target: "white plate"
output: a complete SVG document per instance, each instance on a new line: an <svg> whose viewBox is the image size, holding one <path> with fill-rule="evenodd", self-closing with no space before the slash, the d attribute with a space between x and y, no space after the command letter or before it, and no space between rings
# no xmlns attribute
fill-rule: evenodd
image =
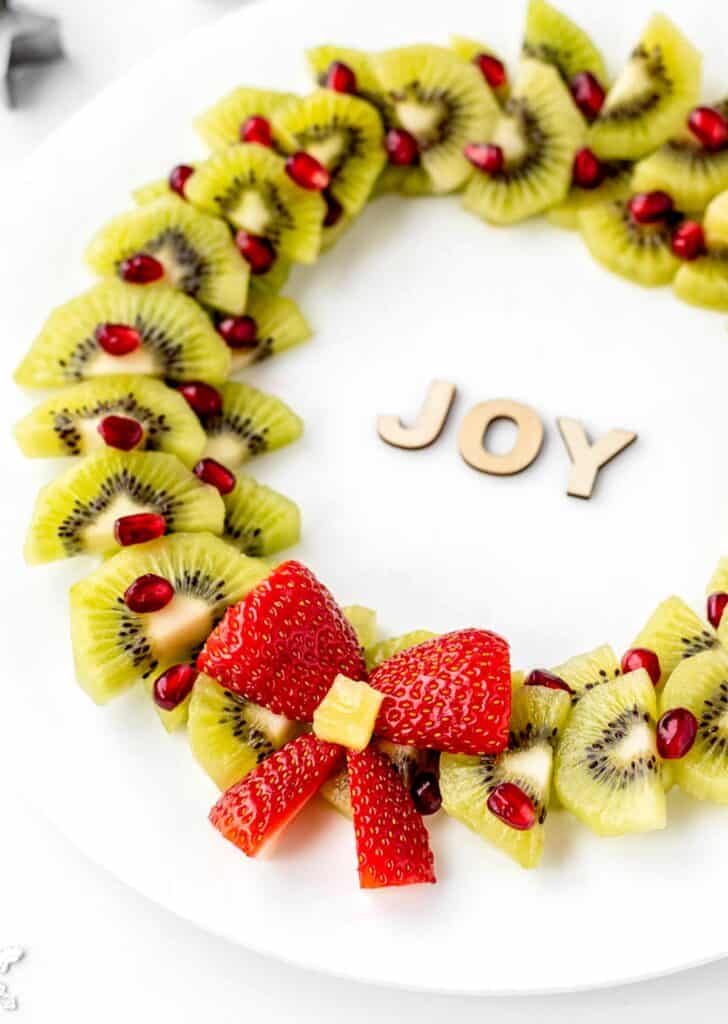
<svg viewBox="0 0 728 1024"><path fill-rule="evenodd" d="M510 637L516 664L548 664L603 641L625 645L657 600L673 591L696 597L724 546L726 402L728 351L725 317L682 306L667 290L649 293L611 276L589 260L578 237L538 223L497 231L464 214L456 200L410 201L380 199L316 269L297 272L289 289L316 327L314 342L254 370L251 380L285 397L306 419L304 441L255 465L257 475L301 501L307 539L296 554L314 567L342 601L376 606L389 630L484 625ZM726 953L724 876L728 853L727 812L670 796L670 827L662 834L601 841L561 813L550 819L543 867L526 873L454 822L431 823L440 885L371 894L357 889L353 837L349 823L319 806L302 815L271 857L249 863L205 823L215 790L192 762L182 737L167 739L141 694L99 711L73 686L65 589L89 567L78 563L25 570L18 553L36 487L53 469L25 462L7 449L2 509L2 611L7 630L3 693L3 743L13 743L19 772L47 813L88 855L165 907L245 946L289 961L348 977L424 990L487 993L550 991L609 984L672 970ZM449 30L475 35L513 56L520 35L521 6L451 0L445 5L368 0L357 4L310 2L255 5L175 45L115 85L50 138L32 160L4 216L2 407L15 418L29 406L8 376L50 308L86 285L81 253L94 228L128 204L128 189L201 152L190 125L191 117L237 83L306 90L303 48L326 40L377 48L419 40L446 41ZM476 400L509 396L536 406L546 422L547 442L538 463L517 479L499 480L472 472L459 458L455 442L460 416ZM616 425L637 430L640 441L606 470L594 500L587 503L565 497L567 460L553 422L558 414L581 418L598 434ZM457 383L460 397L441 441L425 453L404 453L381 444L372 428L377 412L413 414L435 375ZM653 0L633 0L622 19L609 4L566 2L603 45L614 70L637 36ZM707 53L708 96L719 94L723 52L711 0L664 4Z"/></svg>

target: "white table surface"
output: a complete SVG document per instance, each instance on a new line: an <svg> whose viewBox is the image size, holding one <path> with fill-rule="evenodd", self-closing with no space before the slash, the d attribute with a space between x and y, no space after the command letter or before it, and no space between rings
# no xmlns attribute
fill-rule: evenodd
<svg viewBox="0 0 728 1024"><path fill-rule="evenodd" d="M670 978L614 990L542 999L479 1000L412 995L338 981L280 965L208 936L138 896L93 865L54 830L28 801L3 751L0 731L0 947L16 942L27 946L29 956L4 978L21 1002L19 1011L3 1020L42 1024L174 1021L219 1024L250 1018L302 1022L416 1021L423 1024L444 1019L480 1022L487 1017L501 1024L519 1024L535 1017L542 1024L586 1019L594 1023L638 1020L643 1024L722 1019L728 990L728 961L700 968ZM237 0L38 0L40 8L61 17L69 60L23 82L22 107L9 113L0 108L0 185L12 179L13 170L44 136L111 80L162 45L239 5ZM663 907L646 914L643 907L624 928L643 927L649 943L649 928L670 928L668 893ZM437 970L437 932L434 923L431 962L423 964L423 972Z"/></svg>

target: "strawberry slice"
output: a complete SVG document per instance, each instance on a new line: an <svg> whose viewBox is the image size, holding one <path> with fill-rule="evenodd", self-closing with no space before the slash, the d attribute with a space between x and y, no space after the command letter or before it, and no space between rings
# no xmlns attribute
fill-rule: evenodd
<svg viewBox="0 0 728 1024"><path fill-rule="evenodd" d="M321 741L311 734L305 734L291 741L260 764L241 780L226 791L211 810L209 819L222 835L249 856L253 857L291 821L317 792L323 783L342 765L344 754L342 747Z"/></svg>
<svg viewBox="0 0 728 1024"><path fill-rule="evenodd" d="M511 706L510 659L508 644L496 634L480 629L467 629L443 635L401 652L378 666L369 677L369 685L386 694L375 727L375 734L399 744L433 748L450 753L487 754L500 752L507 747Z"/></svg>
<svg viewBox="0 0 728 1024"><path fill-rule="evenodd" d="M348 752L348 771L361 889L435 882L433 855L430 848L427 830L400 776L385 753L371 746L360 753Z"/></svg>
<svg viewBox="0 0 728 1024"><path fill-rule="evenodd" d="M294 560L280 565L240 603L230 608L208 639L198 659L198 668L231 690L288 718L311 722L314 710L328 692L338 672L357 680L366 679L366 672L360 646L353 628L345 618L329 592L307 568Z"/></svg>

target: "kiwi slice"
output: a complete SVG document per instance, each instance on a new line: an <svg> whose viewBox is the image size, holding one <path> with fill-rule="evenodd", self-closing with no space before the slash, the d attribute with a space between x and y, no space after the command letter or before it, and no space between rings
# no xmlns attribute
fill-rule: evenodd
<svg viewBox="0 0 728 1024"><path fill-rule="evenodd" d="M85 455L106 445L97 427L106 416L113 415L135 420L144 429L140 447L175 455L187 466L193 466L201 456L207 438L196 416L181 394L155 379L130 375L114 375L71 386L45 401L19 422L15 429L15 437L24 455L31 457L51 457Z"/></svg>
<svg viewBox="0 0 728 1024"><path fill-rule="evenodd" d="M384 640L366 647L366 657L367 669L371 670L379 665L384 661L405 650L434 638L438 634L425 630L414 630L402 635Z"/></svg>
<svg viewBox="0 0 728 1024"><path fill-rule="evenodd" d="M665 801L660 762L656 749L655 722L657 711L655 690L646 671L641 669L585 693L573 711L563 733L556 754L554 783L562 805L597 834L607 836L665 828Z"/></svg>
<svg viewBox="0 0 728 1024"><path fill-rule="evenodd" d="M235 374L249 365L291 348L309 339L312 334L311 328L296 304L291 299L251 289L246 308L246 316L251 317L254 322L254 336L246 347L232 349L231 373Z"/></svg>
<svg viewBox="0 0 728 1024"><path fill-rule="evenodd" d="M463 203L466 208L485 220L497 224L509 224L539 213L564 199L569 188L574 153L583 139L584 123L554 67L532 60L525 60L522 65L514 91L491 135L468 140L477 142L486 141L500 148L504 157L502 169L494 173L475 171L464 192Z"/></svg>
<svg viewBox="0 0 728 1024"><path fill-rule="evenodd" d="M371 646L376 642L377 630L377 616L374 610L358 605L353 605L342 608L343 613L354 629L361 647L365 649Z"/></svg>
<svg viewBox="0 0 728 1024"><path fill-rule="evenodd" d="M241 132L247 120L252 117L262 117L271 122L290 104L298 98L294 94L246 87L239 87L234 89L203 113L196 118L194 124L198 133L212 150L222 149L241 141Z"/></svg>
<svg viewBox="0 0 728 1024"><path fill-rule="evenodd" d="M499 108L497 101L477 68L446 48L428 45L413 45L376 54L370 58L370 64L391 111L391 120L387 127L397 127L405 130L415 137L419 145L420 163L431 183L434 193L445 193L458 189L470 175L472 169L462 152L469 141L490 137Z"/></svg>
<svg viewBox="0 0 728 1024"><path fill-rule="evenodd" d="M469 37L457 35L450 35L450 47L461 58L472 63L476 63L480 56L492 57L505 67L505 63L497 52L487 45ZM505 102L511 92L507 78L501 85L490 85L492 91L501 103Z"/></svg>
<svg viewBox="0 0 728 1024"><path fill-rule="evenodd" d="M668 762L671 780L695 798L728 804L728 652L722 647L703 652L677 666L665 686L660 699L660 714L677 707L689 709L697 720L697 734L692 747L683 757Z"/></svg>
<svg viewBox="0 0 728 1024"><path fill-rule="evenodd" d="M382 121L376 110L367 102L354 96L322 89L284 109L275 121L276 127L288 151L306 150L330 171L331 179L328 191L341 205L348 216L354 216L360 212L369 196L386 159L383 143Z"/></svg>
<svg viewBox="0 0 728 1024"><path fill-rule="evenodd" d="M693 305L724 311L728 311L728 192L714 198L708 206L703 221L703 226L706 248L706 254L681 265L673 282L674 291L679 298Z"/></svg>
<svg viewBox="0 0 728 1024"><path fill-rule="evenodd" d="M114 523L118 518L138 513L155 513L164 517L167 533L207 531L218 534L222 532L225 514L222 499L216 489L202 482L174 456L160 452L123 452L107 449L79 462L42 489L37 500L25 547L25 557L30 564L42 563L86 553L107 555L118 550L119 546L114 535Z"/></svg>
<svg viewBox="0 0 728 1024"><path fill-rule="evenodd" d="M638 162L634 170L634 190L647 192L655 190L665 191L671 196L679 209L695 212L703 210L713 198L728 189L728 149L712 150L705 148L683 123L678 132L658 149ZM728 117L728 98L710 105L724 117Z"/></svg>
<svg viewBox="0 0 728 1024"><path fill-rule="evenodd" d="M70 604L73 647L78 683L97 704L105 704L142 680L149 684L170 665L193 661L208 635L230 605L239 601L267 575L264 565L235 551L229 544L209 533L178 533L120 551L70 590ZM144 614L133 612L126 605L124 596L131 583L149 573L165 578L175 588L172 600L161 610ZM177 723L185 714L177 710L160 716L166 724Z"/></svg>
<svg viewBox="0 0 728 1024"><path fill-rule="evenodd" d="M152 180L132 190L131 194L134 201L139 205L143 205L159 198L171 195L179 195L170 185L170 176L169 175ZM184 161L184 165L193 168L197 165L192 161Z"/></svg>
<svg viewBox="0 0 728 1024"><path fill-rule="evenodd" d="M231 362L230 350L195 301L164 285L151 284L144 287L107 279L55 309L50 315L15 374L16 383L25 387L50 388L115 374L149 375L175 381L200 380L213 384L221 383L229 374ZM99 336L106 325L129 327L138 333L138 347L124 355L112 355L100 345Z"/></svg>
<svg viewBox="0 0 728 1024"><path fill-rule="evenodd" d="M665 15L657 14L651 18L629 60L607 94L603 107L590 128L587 144L600 158L636 160L659 147L681 129L689 111L698 102L701 80L701 55Z"/></svg>
<svg viewBox="0 0 728 1024"><path fill-rule="evenodd" d="M297 724L245 699L223 687L202 673L195 682L189 705L188 724L188 736L193 755L202 768L222 791L240 780L259 763L294 737L297 731Z"/></svg>
<svg viewBox="0 0 728 1024"><path fill-rule="evenodd" d="M536 686L520 686L514 691L508 749L501 754L477 756L442 754L440 760L440 787L445 811L503 850L524 867L535 867L540 860L544 842L544 827L550 795L554 747L570 712L570 700L567 692ZM488 799L495 788L504 783L514 784L530 799L536 813L535 825L525 830L518 830L497 817L488 807Z"/></svg>
<svg viewBox="0 0 728 1024"><path fill-rule="evenodd" d="M672 227L667 220L659 223L643 225L638 223L631 217L628 199L618 199L581 210L579 214L579 226L586 245L594 259L613 272L646 287L660 286L672 282L682 262L671 252Z"/></svg>
<svg viewBox="0 0 728 1024"><path fill-rule="evenodd" d="M244 311L249 275L248 266L236 247L224 222L218 218L207 215L175 195L163 196L115 218L99 231L87 249L87 260L91 268L101 276L110 277L117 275L124 260L141 253L152 256L164 266L164 282L220 311L236 315ZM197 172L189 181L188 192L197 176Z"/></svg>
<svg viewBox="0 0 728 1024"><path fill-rule="evenodd" d="M603 87L608 80L603 58L585 31L563 13L544 0L529 0L522 50L525 58L538 60L554 66L565 83L569 85L575 76L582 72L590 72Z"/></svg>
<svg viewBox="0 0 728 1024"><path fill-rule="evenodd" d="M344 63L354 72L356 79L356 95L362 97L379 109L386 121L389 117L388 106L367 52L358 49L328 44L306 50L307 62L317 85L323 88L327 87L327 77L330 66L336 62Z"/></svg>
<svg viewBox="0 0 728 1024"><path fill-rule="evenodd" d="M583 695L598 686L616 679L621 673L620 664L611 646L603 645L588 652L574 656L549 671L567 683L572 691L572 703L576 704Z"/></svg>
<svg viewBox="0 0 728 1024"><path fill-rule="evenodd" d="M186 193L189 200L203 211L224 217L236 228L268 239L278 253L295 262L313 263L319 253L325 206L320 194L300 188L286 175L284 159L268 148L255 144L238 144L217 152L199 166L188 182Z"/></svg>
<svg viewBox="0 0 728 1024"><path fill-rule="evenodd" d="M239 475L232 491L224 496L225 513L224 538L249 556L262 557L270 555L296 544L300 538L300 511L295 503L281 494L249 477Z"/></svg>
<svg viewBox="0 0 728 1024"><path fill-rule="evenodd" d="M207 439L203 454L235 470L250 458L287 445L299 438L303 430L303 422L283 401L242 382L229 382L218 389L222 397L222 409L220 413L205 420Z"/></svg>
<svg viewBox="0 0 728 1024"><path fill-rule="evenodd" d="M269 269L255 274L251 278L248 296L259 294L266 295L277 295L288 280L292 266L292 262L282 255L278 255L271 265ZM322 246L325 231L322 229Z"/></svg>
<svg viewBox="0 0 728 1024"><path fill-rule="evenodd" d="M409 792L420 760L420 752L412 746L401 745L384 740L374 740L376 747L388 756L401 778L405 787ZM320 795L337 810L345 816L351 819L353 815L349 788L348 773L346 767L329 779L320 789Z"/></svg>
<svg viewBox="0 0 728 1024"><path fill-rule="evenodd" d="M718 635L712 627L704 621L679 597L672 596L659 604L630 645L630 649L646 649L657 655L661 671L658 687L663 685L682 660L692 657L704 651L711 650L719 645Z"/></svg>
<svg viewBox="0 0 728 1024"><path fill-rule="evenodd" d="M546 211L546 219L556 226L570 230L579 230L579 213L583 210L616 199L628 198L636 189L633 184L634 164L630 161L601 161L603 179L596 188L583 188L573 182L564 201Z"/></svg>

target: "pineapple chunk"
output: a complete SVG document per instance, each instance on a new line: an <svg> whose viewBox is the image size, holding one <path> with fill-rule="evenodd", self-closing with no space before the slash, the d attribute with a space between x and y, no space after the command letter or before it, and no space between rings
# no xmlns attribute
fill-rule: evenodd
<svg viewBox="0 0 728 1024"><path fill-rule="evenodd" d="M355 681L339 673L327 694L314 712L313 721L313 730L317 737L325 741L336 743L355 751L362 751L367 747L371 739L379 710L384 695L372 688L366 682Z"/></svg>

